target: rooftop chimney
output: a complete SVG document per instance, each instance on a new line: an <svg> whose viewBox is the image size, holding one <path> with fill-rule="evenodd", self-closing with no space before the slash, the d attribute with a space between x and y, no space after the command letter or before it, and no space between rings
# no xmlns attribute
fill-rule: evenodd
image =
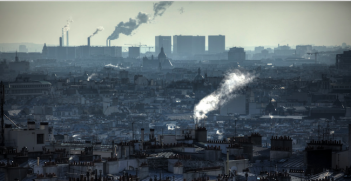
<svg viewBox="0 0 351 181"><path fill-rule="evenodd" d="M88 45L90 48L90 37L88 37Z"/></svg>

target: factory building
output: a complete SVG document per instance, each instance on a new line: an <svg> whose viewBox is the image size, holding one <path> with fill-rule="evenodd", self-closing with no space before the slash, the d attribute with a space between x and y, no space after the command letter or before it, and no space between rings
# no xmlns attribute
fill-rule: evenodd
<svg viewBox="0 0 351 181"><path fill-rule="evenodd" d="M97 46L91 46L90 36L88 39L87 45L85 46L79 46L75 47L71 46L62 46L63 44L61 36L60 39L60 46L46 46L46 44L45 43L42 52L43 59L44 58L65 59L86 58L99 56L118 57L122 57L122 47L116 46L103 46L105 47Z"/></svg>

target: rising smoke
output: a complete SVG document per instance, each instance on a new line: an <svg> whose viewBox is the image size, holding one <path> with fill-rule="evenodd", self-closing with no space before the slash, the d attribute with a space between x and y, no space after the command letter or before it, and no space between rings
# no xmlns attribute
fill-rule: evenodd
<svg viewBox="0 0 351 181"><path fill-rule="evenodd" d="M95 35L100 31L103 31L105 29L101 26L99 26L99 28L98 26L96 30L92 35L88 36L91 37Z"/></svg>
<svg viewBox="0 0 351 181"><path fill-rule="evenodd" d="M107 65L104 66L107 67L111 67L119 69L129 69L129 67L122 67L118 65L107 64Z"/></svg>
<svg viewBox="0 0 351 181"><path fill-rule="evenodd" d="M91 78L97 75L94 73L92 74L89 76L88 75L87 81L90 81L90 79L93 79Z"/></svg>
<svg viewBox="0 0 351 181"><path fill-rule="evenodd" d="M72 17L70 17L67 21L67 22L63 29L64 31L64 33L68 31L70 29L70 25L73 21Z"/></svg>
<svg viewBox="0 0 351 181"><path fill-rule="evenodd" d="M242 73L239 70L233 71L226 73L225 77L219 88L214 92L202 99L194 108L194 115L193 115L195 122L196 122L207 117L206 114L212 111L217 109L236 96L237 95L232 92L241 88L253 80L254 76L253 76L249 74L244 74Z"/></svg>
<svg viewBox="0 0 351 181"><path fill-rule="evenodd" d="M173 1L162 1L158 3L154 3L153 8L154 12L154 16L153 18L154 20L156 16L162 16L164 12L165 12L167 8L173 4Z"/></svg>
<svg viewBox="0 0 351 181"><path fill-rule="evenodd" d="M134 18L130 18L128 22L121 22L116 26L114 32L106 39L109 40L114 40L118 39L120 34L123 34L128 36L132 34L132 32L138 28L141 25L145 23L149 23L151 18L150 19L150 15L147 14L142 12L139 12L137 16ZM166 9L167 8L174 2L171 1L162 1L164 2L155 3L154 6L154 15L153 19L155 19L156 16L162 16Z"/></svg>

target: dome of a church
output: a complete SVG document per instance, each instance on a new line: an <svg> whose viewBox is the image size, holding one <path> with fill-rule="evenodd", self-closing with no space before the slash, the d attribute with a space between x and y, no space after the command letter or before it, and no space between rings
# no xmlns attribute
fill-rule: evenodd
<svg viewBox="0 0 351 181"><path fill-rule="evenodd" d="M167 57L165 53L164 54L164 50L162 46L161 51L158 56L159 61L161 59L166 59Z"/></svg>

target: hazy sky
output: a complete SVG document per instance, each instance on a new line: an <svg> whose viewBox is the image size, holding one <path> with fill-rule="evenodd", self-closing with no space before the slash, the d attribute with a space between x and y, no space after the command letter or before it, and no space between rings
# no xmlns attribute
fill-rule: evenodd
<svg viewBox="0 0 351 181"><path fill-rule="evenodd" d="M198 2L176 1L168 8L162 16L158 17L151 23L142 25L130 36L120 35L119 39L111 41L112 45L121 46L125 44L146 44L154 47L156 35L216 35L221 34L226 36L226 47L287 44L291 45L302 44L327 45L340 45L344 42L351 45L351 2L207 2ZM98 26L103 26L104 30L91 38L91 45L105 45L106 39L113 31L115 26L122 21L127 21L131 18L135 18L139 12L153 14L153 2L137 2L132 2L0 2L0 43L13 43L28 42L41 44L45 43L58 45L62 27L66 24L67 18L72 17L74 21L69 32L70 45L86 45L87 37L93 33ZM184 12L180 13L179 8L183 8Z"/></svg>

